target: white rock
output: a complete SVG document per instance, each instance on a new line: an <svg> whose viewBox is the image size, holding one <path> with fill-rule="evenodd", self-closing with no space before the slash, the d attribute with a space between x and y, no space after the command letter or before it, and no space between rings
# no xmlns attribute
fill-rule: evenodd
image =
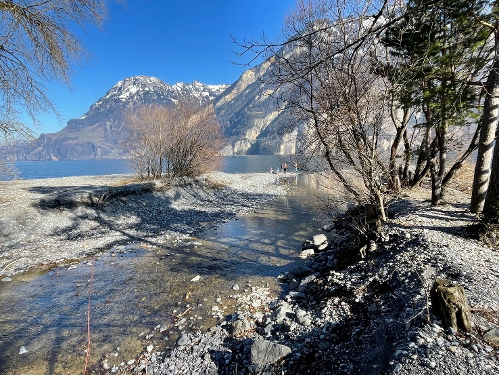
<svg viewBox="0 0 499 375"><path fill-rule="evenodd" d="M19 354L22 354L20 355L27 353L27 350L25 346L21 346L19 350Z"/></svg>
<svg viewBox="0 0 499 375"><path fill-rule="evenodd" d="M314 253L315 253L313 249L306 249L302 251L301 252L299 256L301 257L299 258L305 259L309 257L310 256L314 255Z"/></svg>
<svg viewBox="0 0 499 375"><path fill-rule="evenodd" d="M192 281L190 282L196 282L200 280L202 278L200 277L202 276L198 275L196 276L190 280Z"/></svg>

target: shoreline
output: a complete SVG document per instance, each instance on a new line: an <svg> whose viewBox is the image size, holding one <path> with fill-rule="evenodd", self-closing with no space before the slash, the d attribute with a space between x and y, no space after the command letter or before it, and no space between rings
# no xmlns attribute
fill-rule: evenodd
<svg viewBox="0 0 499 375"><path fill-rule="evenodd" d="M350 232L338 228L327 236L334 240L332 248L309 257L304 266L280 276L281 282L289 287L288 295L270 302L264 316L250 309L237 311L206 333L185 333L175 347L165 352L144 352L124 373L136 373L147 369L147 373L158 375L192 373L219 374L329 374L435 374L452 375L460 373L474 375L499 373L499 253L470 236L469 225L476 223L476 217L467 211L468 196L453 192L452 202L434 208L417 194L410 192L392 202L389 212L391 217L384 227L384 240L364 258L343 266L339 264L340 254L349 248ZM435 315L426 297L436 277L444 278L463 286L472 312L472 333L467 333L445 328L441 319Z"/></svg>
<svg viewBox="0 0 499 375"><path fill-rule="evenodd" d="M230 174L215 172L194 179L177 179L175 183L166 186L162 181L137 183L131 180L132 175L86 176L0 182L0 268L0 278L25 271L35 266L59 263L68 259L79 259L110 249L115 246L131 243L143 243L160 246L166 241L177 241L197 233L239 213L245 212L275 197L286 194L285 188L274 183L280 176L264 173Z"/></svg>
<svg viewBox="0 0 499 375"><path fill-rule="evenodd" d="M115 370L125 374L144 373L159 375L188 373L225 374L285 374L301 373L328 374L333 373L380 374L495 374L499 372L499 339L487 339L486 335L499 327L499 253L473 238L468 228L478 220L467 211L468 195L455 191L449 195L450 201L435 208L421 197L427 194L414 190L395 199L389 206L390 220L384 225L384 240L363 259L358 259L348 264L342 264L341 255L352 241L351 233L340 226L331 232L325 232L333 247L307 258L304 265L279 277L287 294L277 299L265 297L265 289L241 293L238 302L242 307L206 332L184 332L175 345L165 351L153 342L145 344L142 354ZM0 203L0 213L9 212L17 224L33 230L38 225L53 229L69 218L67 230L38 241L37 246L48 246L61 235L59 244L73 246L84 241L104 246L121 241L174 241L216 225L286 192L284 186L273 184L280 176L267 173L236 175L218 173L196 180L186 180L173 186L136 186L118 179L103 184L90 176L86 182L57 179L61 186L20 183L19 191L31 194L26 209L17 209L16 199ZM425 297L436 277L443 277L463 286L472 311L473 332L466 333L445 329L441 320L435 316ZM33 242L23 242L27 237L20 236L9 239L22 251L28 251ZM104 360L99 372L112 374ZM256 299L264 302L256 311L252 304ZM196 220L183 216L183 212L196 213ZM147 222L150 226L146 232L137 228ZM155 210L161 203L168 209L163 212ZM49 252L47 256L57 260L57 255ZM428 306L431 323L426 322ZM58 199L47 202L47 196Z"/></svg>

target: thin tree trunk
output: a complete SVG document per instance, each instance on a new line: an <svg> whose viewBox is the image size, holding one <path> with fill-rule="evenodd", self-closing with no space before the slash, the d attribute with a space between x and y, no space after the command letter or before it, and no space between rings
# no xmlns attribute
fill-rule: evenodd
<svg viewBox="0 0 499 375"><path fill-rule="evenodd" d="M393 124L394 123L396 130L396 134L392 143L390 153L389 167L390 175L392 180L391 183L393 188L396 184L395 183L396 178L399 174L396 165L396 160L398 153L399 146L403 138L406 131L409 117L409 111L406 107L403 110L403 117L401 121L401 126L396 126L396 119L392 108L391 115Z"/></svg>
<svg viewBox="0 0 499 375"><path fill-rule="evenodd" d="M458 170L462 167L464 162L473 152L477 147L477 141L480 130L480 127L478 126L468 147L468 148L461 156L453 165L446 174L443 180L443 186L445 187L446 185L452 178Z"/></svg>
<svg viewBox="0 0 499 375"><path fill-rule="evenodd" d="M408 136L407 131L407 127L403 134L404 142L404 162L403 177L403 181L404 185L408 185L410 182L409 174L409 170L411 159L411 147Z"/></svg>

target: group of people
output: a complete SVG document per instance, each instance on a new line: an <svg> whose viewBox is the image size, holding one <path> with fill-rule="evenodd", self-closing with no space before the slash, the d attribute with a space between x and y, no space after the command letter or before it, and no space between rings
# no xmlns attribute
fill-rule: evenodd
<svg viewBox="0 0 499 375"><path fill-rule="evenodd" d="M271 166L270 171L270 173L278 173L281 171L285 173L287 172L288 165L287 164L284 160L283 162L281 162L280 168L278 167L274 170ZM298 164L295 160L294 162L295 171L297 174L298 170Z"/></svg>

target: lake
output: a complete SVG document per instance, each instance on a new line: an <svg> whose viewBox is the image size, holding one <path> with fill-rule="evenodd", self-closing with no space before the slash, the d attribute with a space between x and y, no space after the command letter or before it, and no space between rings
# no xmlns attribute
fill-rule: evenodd
<svg viewBox="0 0 499 375"><path fill-rule="evenodd" d="M27 179L36 179L65 177L95 175L124 174L134 173L127 159L93 159L91 160L74 160L52 161L22 161L14 163L14 167L18 172L18 178ZM292 161L290 156L280 155L255 155L253 156L232 156L224 157L222 162L221 171L228 173L248 173L265 172L269 171L271 167L275 169L280 166L281 161L286 161L288 165L292 165Z"/></svg>

